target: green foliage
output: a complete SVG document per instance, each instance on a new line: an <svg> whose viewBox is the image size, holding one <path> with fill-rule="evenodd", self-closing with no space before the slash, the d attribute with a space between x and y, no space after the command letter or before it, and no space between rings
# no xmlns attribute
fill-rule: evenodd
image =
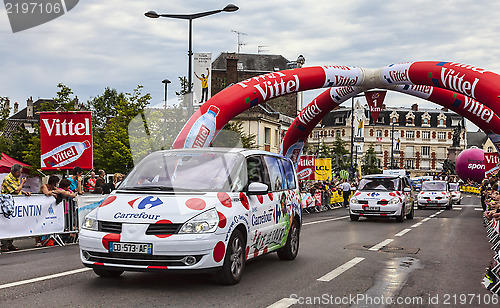
<svg viewBox="0 0 500 308"><path fill-rule="evenodd" d="M443 161L443 163L442 172L449 175L455 175L456 173L455 166L455 162L452 162L448 157L447 159Z"/></svg>
<svg viewBox="0 0 500 308"><path fill-rule="evenodd" d="M252 134L247 134L244 132L243 125L241 121L232 121L228 122L213 141L211 145L215 147L241 147L251 149L257 148L255 141L256 135Z"/></svg>
<svg viewBox="0 0 500 308"><path fill-rule="evenodd" d="M5 104L8 99L7 97L0 97L0 130L3 130L4 128L10 113L10 108L5 108Z"/></svg>
<svg viewBox="0 0 500 308"><path fill-rule="evenodd" d="M376 155L373 145L370 145L364 156L363 156L361 169L363 174L365 175L370 174L374 174L383 173L381 172L383 171L378 168L379 160Z"/></svg>

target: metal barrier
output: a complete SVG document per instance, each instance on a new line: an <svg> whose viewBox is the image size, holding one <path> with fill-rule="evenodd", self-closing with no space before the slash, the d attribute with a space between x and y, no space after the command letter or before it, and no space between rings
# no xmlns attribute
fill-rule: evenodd
<svg viewBox="0 0 500 308"><path fill-rule="evenodd" d="M486 228L489 241L492 245L492 249L495 253L494 260L491 266L488 268L483 281L483 285L494 294L500 295L500 221L492 220L491 221L485 218L484 219Z"/></svg>

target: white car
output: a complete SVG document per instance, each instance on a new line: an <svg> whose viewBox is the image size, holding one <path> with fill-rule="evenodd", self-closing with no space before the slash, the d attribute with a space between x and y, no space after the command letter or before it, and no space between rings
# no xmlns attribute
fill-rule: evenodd
<svg viewBox="0 0 500 308"><path fill-rule="evenodd" d="M214 270L217 281L226 284L237 284L242 277L245 261L264 254L276 252L280 259L293 260L298 252L300 231L302 220L301 203L295 170L289 159L272 153L254 150L205 148L159 151L146 156L129 174L116 191L107 197L100 206L86 216L79 238L81 260L85 266L91 267L97 275L104 277L116 277L127 271Z"/></svg>
<svg viewBox="0 0 500 308"><path fill-rule="evenodd" d="M458 183L449 183L449 187L452 198L452 202L455 204L461 204L462 197L461 194L460 188Z"/></svg>
<svg viewBox="0 0 500 308"><path fill-rule="evenodd" d="M411 185L406 177L394 175L378 175L370 175L366 176L361 179L357 190L351 198L349 203L350 211L350 218L353 222L359 220L359 217L395 217L398 222L403 222L405 217L412 220L414 216L414 208L413 191Z"/></svg>
<svg viewBox="0 0 500 308"><path fill-rule="evenodd" d="M424 181L420 192L417 197L418 207L420 209L431 207L444 207L449 211L452 207L452 198L447 181L434 180L430 181Z"/></svg>

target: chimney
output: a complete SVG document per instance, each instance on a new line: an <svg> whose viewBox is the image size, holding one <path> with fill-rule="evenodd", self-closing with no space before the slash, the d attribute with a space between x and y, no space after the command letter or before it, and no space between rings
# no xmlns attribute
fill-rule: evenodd
<svg viewBox="0 0 500 308"><path fill-rule="evenodd" d="M33 119L34 112L33 111L33 100L31 96L27 101L27 109L26 107L27 113L27 119Z"/></svg>
<svg viewBox="0 0 500 308"><path fill-rule="evenodd" d="M418 111L418 104L416 103L412 105L411 108L413 111Z"/></svg>
<svg viewBox="0 0 500 308"><path fill-rule="evenodd" d="M18 102L15 102L13 112L13 114L17 114L18 112L19 105Z"/></svg>
<svg viewBox="0 0 500 308"><path fill-rule="evenodd" d="M9 98L6 98L5 101L4 105L4 109L9 110L10 108L10 102Z"/></svg>
<svg viewBox="0 0 500 308"><path fill-rule="evenodd" d="M235 55L231 56L228 56L226 64L227 82L228 86L230 84L236 84L238 81L237 67L238 59Z"/></svg>
<svg viewBox="0 0 500 308"><path fill-rule="evenodd" d="M74 103L74 107L75 109L79 109L79 103L78 105L79 101L77 96L75 96Z"/></svg>

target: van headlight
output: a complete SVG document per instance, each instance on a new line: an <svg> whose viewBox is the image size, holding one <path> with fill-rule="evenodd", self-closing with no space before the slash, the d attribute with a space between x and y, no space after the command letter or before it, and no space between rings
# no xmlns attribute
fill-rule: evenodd
<svg viewBox="0 0 500 308"><path fill-rule="evenodd" d="M214 208L198 215L189 220L183 224L179 231L180 234L206 233L210 233L216 231L219 220L218 212Z"/></svg>
<svg viewBox="0 0 500 308"><path fill-rule="evenodd" d="M351 197L350 199L350 203L354 203L352 204L358 203L358 201L356 197Z"/></svg>
<svg viewBox="0 0 500 308"><path fill-rule="evenodd" d="M87 217L89 216L85 217L84 224L83 222L82 228L84 229L98 231L98 220L93 217Z"/></svg>
<svg viewBox="0 0 500 308"><path fill-rule="evenodd" d="M399 204L400 202L399 198L393 198L387 203L390 204Z"/></svg>

